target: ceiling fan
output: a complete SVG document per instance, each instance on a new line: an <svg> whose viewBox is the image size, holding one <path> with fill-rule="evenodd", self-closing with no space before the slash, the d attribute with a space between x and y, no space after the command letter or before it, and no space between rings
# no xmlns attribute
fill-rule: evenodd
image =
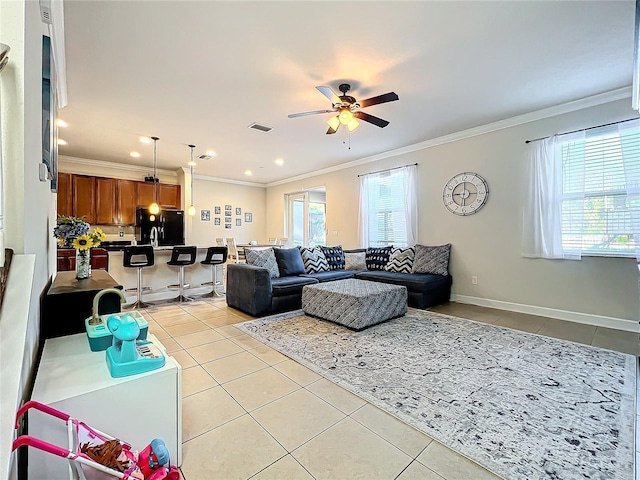
<svg viewBox="0 0 640 480"><path fill-rule="evenodd" d="M340 84L338 88L343 93L340 97L328 86L318 86L315 88L332 102L332 108L330 109L298 113L288 115L288 118L293 118L310 115L337 112L338 114L327 122L330 126L326 134L335 134L341 124L346 125L350 132L360 125L356 118L383 128L387 126L389 122L378 117L360 111L361 108L388 102L399 100L398 95L394 92L390 92L385 94L359 101L346 93L352 88L349 84Z"/></svg>

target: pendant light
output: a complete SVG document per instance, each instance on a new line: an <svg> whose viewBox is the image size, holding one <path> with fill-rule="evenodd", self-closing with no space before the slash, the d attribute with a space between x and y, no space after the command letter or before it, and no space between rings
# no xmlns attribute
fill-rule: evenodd
<svg viewBox="0 0 640 480"><path fill-rule="evenodd" d="M153 160L153 178L154 186L153 199L153 203L149 207L149 214L156 215L160 212L160 208L157 202L157 141L160 139L157 137L151 137L154 143Z"/></svg>
<svg viewBox="0 0 640 480"><path fill-rule="evenodd" d="M191 150L190 155L189 167L190 165L190 183L191 203L188 208L187 212L189 216L195 216L196 210L194 204L194 198L193 175L193 171L195 163L193 159L193 150L195 147L195 145L189 145Z"/></svg>

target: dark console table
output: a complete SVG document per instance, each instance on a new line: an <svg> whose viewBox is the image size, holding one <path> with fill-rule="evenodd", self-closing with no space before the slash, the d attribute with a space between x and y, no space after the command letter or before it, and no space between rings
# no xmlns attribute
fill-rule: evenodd
<svg viewBox="0 0 640 480"><path fill-rule="evenodd" d="M84 320L92 314L93 301L96 294L103 289L112 288L123 289L105 270L93 270L89 278L80 280L76 279L74 271L58 272L43 301L41 319L41 335L45 338L51 338L85 332ZM107 294L100 299L99 314L116 313L121 311L120 297L115 294Z"/></svg>

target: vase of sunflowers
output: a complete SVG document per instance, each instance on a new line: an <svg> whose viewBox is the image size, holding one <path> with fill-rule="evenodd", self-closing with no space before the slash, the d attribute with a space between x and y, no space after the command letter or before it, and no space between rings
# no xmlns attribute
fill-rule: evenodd
<svg viewBox="0 0 640 480"><path fill-rule="evenodd" d="M105 240L106 236L100 228L96 228L90 233L90 225L82 218L58 215L57 220L57 224L53 232L59 247L67 247L76 249L76 279L86 279L91 275L90 256L90 248L99 246L101 242Z"/></svg>

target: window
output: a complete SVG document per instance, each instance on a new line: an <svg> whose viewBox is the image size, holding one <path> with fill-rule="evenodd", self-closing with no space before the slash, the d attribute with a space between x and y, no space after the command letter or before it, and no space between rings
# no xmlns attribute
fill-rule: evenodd
<svg viewBox="0 0 640 480"><path fill-rule="evenodd" d="M527 252L526 237L524 255L550 258L578 258L582 255L636 257L640 249L640 121L633 120L617 124L554 137L538 142L531 153L532 184L525 216L524 234L532 239L536 247Z"/></svg>
<svg viewBox="0 0 640 480"><path fill-rule="evenodd" d="M634 237L632 223L639 223L640 203L640 186L637 182L640 177L640 128L628 129L619 132L616 126L587 131L584 139L567 142L562 145L562 163L563 183L562 206L562 245L565 250L581 250L583 254L635 256L635 252L638 247L638 238Z"/></svg>
<svg viewBox="0 0 640 480"><path fill-rule="evenodd" d="M360 209L360 243L362 247L378 247L391 245L400 246L414 245L417 228L417 206L415 183L415 165L404 167L361 176Z"/></svg>

